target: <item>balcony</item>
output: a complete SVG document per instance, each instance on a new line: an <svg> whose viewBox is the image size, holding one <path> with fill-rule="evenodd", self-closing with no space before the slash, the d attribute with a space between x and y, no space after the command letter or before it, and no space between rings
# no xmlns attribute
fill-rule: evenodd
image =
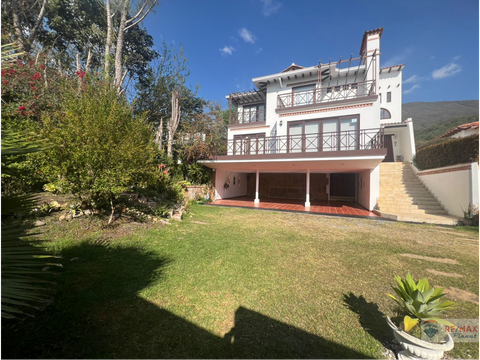
<svg viewBox="0 0 480 360"><path fill-rule="evenodd" d="M344 84L334 85L302 91L293 91L287 94L281 94L277 96L277 111L291 108L302 107L308 107L331 102L361 98L375 95L375 81L373 80L368 81Z"/></svg>
<svg viewBox="0 0 480 360"><path fill-rule="evenodd" d="M307 134L266 137L259 135L244 136L231 140L226 141L225 146L217 149L214 157L220 156L225 157L240 158L265 157L269 158L298 157L318 157L338 155L338 152L349 152L349 155L363 155L362 151L377 150L384 148L384 138L383 129L365 129L361 130L356 130L326 133Z"/></svg>
<svg viewBox="0 0 480 360"><path fill-rule="evenodd" d="M251 124L259 124L257 125L264 124L266 120L266 114L265 109L256 109L258 110L243 111L235 112L231 112L229 121L230 125Z"/></svg>

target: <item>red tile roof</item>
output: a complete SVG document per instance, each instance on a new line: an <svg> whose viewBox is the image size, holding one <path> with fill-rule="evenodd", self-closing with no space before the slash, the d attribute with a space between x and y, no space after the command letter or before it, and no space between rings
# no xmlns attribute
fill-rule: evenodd
<svg viewBox="0 0 480 360"><path fill-rule="evenodd" d="M460 125L449 130L443 134L436 137L435 139L447 137L450 137L455 134L461 131L471 129L478 129L479 127L479 122L477 121L478 122L474 122Z"/></svg>

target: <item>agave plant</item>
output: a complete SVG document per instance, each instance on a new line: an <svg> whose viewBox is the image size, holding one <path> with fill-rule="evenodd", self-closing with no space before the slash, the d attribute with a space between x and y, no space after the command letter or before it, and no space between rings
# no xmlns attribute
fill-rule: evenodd
<svg viewBox="0 0 480 360"><path fill-rule="evenodd" d="M454 302L441 300L444 295L443 288L430 288L427 278L420 279L416 284L409 272L404 280L400 276L394 275L399 287L391 286L400 299L390 294L386 294L393 299L402 309L407 314L404 319L404 327L408 333L421 320L434 320L438 323L451 326L451 323L438 317L445 311L451 309L456 305Z"/></svg>

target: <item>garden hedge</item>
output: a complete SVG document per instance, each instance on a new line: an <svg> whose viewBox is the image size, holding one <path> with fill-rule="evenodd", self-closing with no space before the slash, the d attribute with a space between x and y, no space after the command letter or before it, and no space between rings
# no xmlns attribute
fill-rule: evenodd
<svg viewBox="0 0 480 360"><path fill-rule="evenodd" d="M468 137L453 139L423 148L417 152L414 162L417 168L421 170L436 168L465 163L479 162L479 135L472 135Z"/></svg>

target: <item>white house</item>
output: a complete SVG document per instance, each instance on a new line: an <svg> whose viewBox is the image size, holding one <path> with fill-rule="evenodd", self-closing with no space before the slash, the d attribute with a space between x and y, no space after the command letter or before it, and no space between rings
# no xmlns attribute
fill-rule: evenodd
<svg viewBox="0 0 480 360"><path fill-rule="evenodd" d="M372 211L378 202L380 182L379 167L380 162L410 161L415 153L412 119L402 120L402 74L404 64L381 68L380 44L383 28L364 32L358 57L304 67L293 63L283 71L252 79L258 90L231 94L227 96L230 106L230 121L227 146L211 159L202 161L203 165L215 169L216 199L222 199L249 195L254 203L259 203L264 198L295 199L303 201L307 210L315 200L338 200L355 202Z"/></svg>

